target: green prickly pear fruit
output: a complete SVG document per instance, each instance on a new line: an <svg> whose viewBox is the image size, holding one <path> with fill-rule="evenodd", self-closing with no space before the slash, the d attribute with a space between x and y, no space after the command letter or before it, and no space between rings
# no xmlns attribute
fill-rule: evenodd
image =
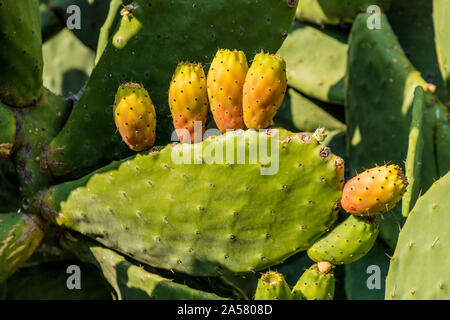
<svg viewBox="0 0 450 320"><path fill-rule="evenodd" d="M391 210L401 199L406 190L407 184L407 179L403 173L402 169L398 166L394 165L385 165L369 169L354 177L346 183L343 190L343 194L341 202L342 208L353 215L362 216L371 216Z"/></svg>
<svg viewBox="0 0 450 320"><path fill-rule="evenodd" d="M292 290L292 294L295 300L331 300L334 298L335 284L335 278L332 270L335 266L328 262L320 262L315 264L305 271Z"/></svg>
<svg viewBox="0 0 450 320"><path fill-rule="evenodd" d="M242 51L232 50L221 50L217 52L208 72L207 81L207 90L212 113L216 124L219 129L224 133L227 129L231 130L242 129L244 126L242 102L243 96L243 88L248 69L248 65L245 53Z"/></svg>
<svg viewBox="0 0 450 320"><path fill-rule="evenodd" d="M258 282L256 291L254 300L292 300L291 290L285 279L283 275L275 271L268 271L262 275Z"/></svg>
<svg viewBox="0 0 450 320"><path fill-rule="evenodd" d="M358 260L366 254L373 246L379 233L378 227L375 223L364 217L359 217L351 215L330 232L320 239L309 248L307 252L308 256L315 262L326 261L330 262L336 265L341 264L348 264Z"/></svg>
<svg viewBox="0 0 450 320"><path fill-rule="evenodd" d="M172 78L169 90L169 104L173 120L173 124L176 130L178 136L181 142L200 142L205 128L209 104L208 103L206 77L201 63L179 63ZM196 122L201 124L201 130L197 129Z"/></svg>
<svg viewBox="0 0 450 320"><path fill-rule="evenodd" d="M155 141L156 119L156 115L155 108L147 91L142 85L130 82L120 85L115 96L114 109L114 118L116 126L124 142L134 151L141 151L152 147Z"/></svg>
<svg viewBox="0 0 450 320"><path fill-rule="evenodd" d="M244 121L246 126L250 129L263 129L268 127L283 101L287 86L286 68L286 64L284 60L281 56L262 52L256 55L246 77L244 85L243 107Z"/></svg>

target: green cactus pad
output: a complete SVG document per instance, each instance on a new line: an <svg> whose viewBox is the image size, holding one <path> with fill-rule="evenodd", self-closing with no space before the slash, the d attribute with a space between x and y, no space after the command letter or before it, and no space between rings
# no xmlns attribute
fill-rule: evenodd
<svg viewBox="0 0 450 320"><path fill-rule="evenodd" d="M432 12L433 10L433 0L414 0L413 4L410 0L395 0L386 14L399 41L408 58L417 70L421 72L423 78L428 82L437 86L436 91L440 99L444 102L448 101L447 91L439 68L438 58L436 48L435 35Z"/></svg>
<svg viewBox="0 0 450 320"><path fill-rule="evenodd" d="M311 97L327 102L343 105L345 97L344 80L347 63L347 35L339 29L329 29L321 30L313 26L302 24L296 24L291 30L288 37L278 52L286 60L287 66L287 71L288 85Z"/></svg>
<svg viewBox="0 0 450 320"><path fill-rule="evenodd" d="M68 29L64 29L43 45L43 57L44 61L43 80L44 86L56 94L64 95L77 94L81 88L85 85L94 66L95 53L87 47Z"/></svg>
<svg viewBox="0 0 450 320"><path fill-rule="evenodd" d="M49 186L52 181L51 177L43 171L40 165L40 155L42 150L59 131L62 127L67 119L72 107L72 103L63 99L44 88L42 95L35 106L28 108L16 109L16 115L18 123L21 129L18 136L18 141L19 147L14 157L20 184L22 198L22 206L27 212L34 196L37 192Z"/></svg>
<svg viewBox="0 0 450 320"><path fill-rule="evenodd" d="M342 109L340 106L330 105L317 101L311 100L293 89L288 89L284 100L273 121L274 125L279 125L284 128L299 131L314 132L317 128L321 127L327 130L345 130L346 127L344 123L339 120L340 114L337 109Z"/></svg>
<svg viewBox="0 0 450 320"><path fill-rule="evenodd" d="M412 116L411 126L409 136L409 141L408 152L405 164L405 172L408 183L408 187L402 199L402 213L404 217L407 217L410 211L418 197L421 191L422 162L424 145L423 132L423 120L425 107L424 92L423 88L419 86L416 88L414 96Z"/></svg>
<svg viewBox="0 0 450 320"><path fill-rule="evenodd" d="M348 66L346 78L346 123L348 127L347 143L350 162L350 171L352 175L356 172L389 162L402 165L407 155L408 142L411 119L414 90L417 86L428 86L420 74L411 64L406 57L385 15L381 15L381 28L370 30L366 25L369 14L359 14L353 25L349 40L349 51ZM380 226L380 236L394 249L400 226L404 221L399 207L379 218Z"/></svg>
<svg viewBox="0 0 450 320"><path fill-rule="evenodd" d="M349 300L384 300L385 292L385 281L388 271L390 260L391 251L379 238L369 253L359 260L345 266L345 289L346 295Z"/></svg>
<svg viewBox="0 0 450 320"><path fill-rule="evenodd" d="M72 235L66 231L60 240L61 245L68 250L70 250L83 262L95 265L102 273L105 278L114 289L119 300L145 299L166 300L188 300L192 299L197 300L218 300L223 299L217 295L190 288L185 285L179 284L155 274L148 272L144 268L134 265L128 261L122 256L114 251L104 247L98 243L78 235Z"/></svg>
<svg viewBox="0 0 450 320"><path fill-rule="evenodd" d="M388 9L392 0L348 0L344 1L340 0L300 0L297 11L296 18L300 21L305 21L315 23L321 25L327 24L336 25L343 23L351 23L359 12L365 12L369 6L374 5L378 6L383 11Z"/></svg>
<svg viewBox="0 0 450 320"><path fill-rule="evenodd" d="M450 3L445 0L433 0L433 19L434 25L437 54L440 70L442 76L447 89L447 95L450 95L450 43L448 35L450 31L450 21L448 18L450 14Z"/></svg>
<svg viewBox="0 0 450 320"><path fill-rule="evenodd" d="M261 276L258 282L255 295L254 300L292 300L293 296L290 288L282 274L275 271L268 271Z"/></svg>
<svg viewBox="0 0 450 320"><path fill-rule="evenodd" d="M16 133L16 120L14 116L13 112L9 107L5 105L0 102L0 161L7 158L11 155L14 146Z"/></svg>
<svg viewBox="0 0 450 320"><path fill-rule="evenodd" d="M281 129L267 132L243 131L239 134L230 132L218 137L212 137L198 144L175 144L122 162L114 163L80 180L51 187L49 191L41 195L40 206L42 213L62 226L73 229L96 239L108 247L116 249L152 266L175 270L190 274L207 276L228 273L247 273L277 264L299 251L308 249L336 220L336 204L340 199L343 180L343 162L308 134L293 134ZM274 171L276 162L261 158L251 164L247 155L245 164L237 164L235 150L249 154L249 150L264 148L262 143L265 139L275 155L279 149L278 172ZM224 146L235 142L235 146L227 149L230 155L227 161ZM191 164L181 164L180 153ZM198 151L194 159L193 150L203 150L203 161ZM245 177L246 183L236 183Z"/></svg>
<svg viewBox="0 0 450 320"><path fill-rule="evenodd" d="M131 14L125 16L121 19L119 28L108 43L89 80L85 91L63 130L51 143L48 153L49 166L54 176L79 176L114 160L120 159L134 154L122 140L115 127L112 112L113 97L119 83L130 81L140 83L147 88L156 107L158 121L157 138L156 144L169 143L173 129L167 97L170 80L178 62L183 61L202 62L204 66L211 62L218 48L239 49L244 51L249 59L253 58L254 54L262 49L272 53L278 50L290 27L294 17L296 6L285 0L238 0L216 1L178 0L171 1L161 0L148 1L135 0L136 7ZM255 17L250 19L249 12Z"/></svg>
<svg viewBox="0 0 450 320"><path fill-rule="evenodd" d="M318 263L314 265L304 272L293 289L292 292L295 300L333 300L334 296L335 288L335 278L333 273L331 269L324 272L319 271Z"/></svg>
<svg viewBox="0 0 450 320"><path fill-rule="evenodd" d="M95 63L98 62L104 50L107 45L109 40L118 26L121 16L119 13L122 8L123 10L122 4L122 0L111 0L109 6L108 14L104 23L100 29L97 46L95 59Z"/></svg>
<svg viewBox="0 0 450 320"><path fill-rule="evenodd" d="M2 67L0 74L0 101L13 106L27 106L35 103L40 96L42 88L42 72L41 29L39 6L39 0L31 0L27 1L2 1L0 7L0 33L2 33L2 48L0 52L0 64Z"/></svg>
<svg viewBox="0 0 450 320"><path fill-rule="evenodd" d="M0 214L0 283L6 280L10 275L14 273L21 264L29 258L41 241L44 235L44 233L39 224L39 219L35 215L33 217L17 212L15 213L10 213Z"/></svg>
<svg viewBox="0 0 450 320"><path fill-rule="evenodd" d="M331 231L315 243L307 252L309 257L315 262L326 261L330 262L336 265L343 264L348 264L356 261L368 253L374 244L379 233L377 225L373 222L365 218L351 215Z"/></svg>
<svg viewBox="0 0 450 320"><path fill-rule="evenodd" d="M449 196L450 184L450 172L434 183L431 187L423 196L418 199L405 224L400 234L396 250L391 262L386 282L386 299L445 300L450 299L450 275L449 271L450 261L449 251L450 235L448 231L448 225L450 210L450 200Z"/></svg>

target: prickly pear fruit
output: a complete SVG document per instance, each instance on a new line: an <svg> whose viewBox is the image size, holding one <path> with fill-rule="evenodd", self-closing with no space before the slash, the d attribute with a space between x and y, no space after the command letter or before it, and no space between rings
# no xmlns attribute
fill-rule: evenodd
<svg viewBox="0 0 450 320"><path fill-rule="evenodd" d="M245 53L242 51L232 50L219 50L216 54L214 59L210 67L207 78L207 90L212 113L216 124L219 129L224 132L228 129L233 130L244 128L242 101L243 97L243 87L248 69L248 65Z"/></svg>
<svg viewBox="0 0 450 320"><path fill-rule="evenodd" d="M120 134L124 142L134 151L141 151L152 147L155 141L156 119L156 115L155 108L146 89L140 84L130 82L120 85L115 96L114 111L114 120Z"/></svg>
<svg viewBox="0 0 450 320"><path fill-rule="evenodd" d="M332 270L334 266L328 262L320 262L315 264L305 271L292 290L292 294L295 300L332 300L334 296L335 286L335 278Z"/></svg>
<svg viewBox="0 0 450 320"><path fill-rule="evenodd" d="M407 184L407 180L400 167L395 165L385 165L369 169L354 177L346 183L343 190L343 194L341 202L342 208L353 215L362 216L371 216L382 212L386 212L392 209L402 197L406 190Z"/></svg>
<svg viewBox="0 0 450 320"><path fill-rule="evenodd" d="M275 271L268 271L262 275L258 282L254 300L292 300L291 290L285 279L283 275Z"/></svg>
<svg viewBox="0 0 450 320"><path fill-rule="evenodd" d="M358 217L351 215L330 232L320 239L312 246L308 249L307 253L311 260L316 262L327 261L336 265L341 264L349 264L363 257L373 246L379 233L376 223L364 217Z"/></svg>
<svg viewBox="0 0 450 320"><path fill-rule="evenodd" d="M243 107L244 121L246 126L250 129L263 129L268 127L283 101L287 86L286 69L286 64L284 60L281 56L261 52L256 55L246 77L244 85Z"/></svg>
<svg viewBox="0 0 450 320"><path fill-rule="evenodd" d="M169 90L169 104L173 120L173 124L176 130L178 136L181 142L199 142L204 132L208 110L208 103L206 77L203 68L201 64L187 63L179 63L172 78ZM196 121L198 124L196 127Z"/></svg>

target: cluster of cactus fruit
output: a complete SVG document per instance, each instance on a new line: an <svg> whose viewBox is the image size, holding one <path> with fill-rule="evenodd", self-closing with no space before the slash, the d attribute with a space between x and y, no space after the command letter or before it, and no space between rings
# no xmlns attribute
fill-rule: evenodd
<svg viewBox="0 0 450 320"><path fill-rule="evenodd" d="M367 266L383 266L381 299L450 299L447 246L450 241L446 227L450 205L448 194L450 186L450 114L446 106L450 92L447 58L450 50L446 36L450 6L445 0L424 1L354 0L239 0L218 1L170 0L93 0L0 0L0 32L4 40L0 54L0 213L0 263L0 298L21 297L20 281L45 282L43 269L74 264L97 269L102 276L93 275L88 297L124 299L199 299L328 300L338 298L345 271L346 296L355 300L373 295L366 286ZM73 4L81 6L82 29L65 29L66 8ZM412 16L419 40L434 46L436 51L418 46L401 24ZM379 20L380 28L367 27L374 13Z"/></svg>

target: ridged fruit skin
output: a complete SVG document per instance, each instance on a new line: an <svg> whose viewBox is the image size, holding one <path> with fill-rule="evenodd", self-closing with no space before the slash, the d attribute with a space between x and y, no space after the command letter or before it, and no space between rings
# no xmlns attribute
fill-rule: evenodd
<svg viewBox="0 0 450 320"><path fill-rule="evenodd" d="M330 232L314 243L314 245L308 249L307 253L311 260L317 262L326 261L337 265L353 263L361 258L371 250L378 236L379 232L376 222L371 221L367 218L350 215Z"/></svg>
<svg viewBox="0 0 450 320"><path fill-rule="evenodd" d="M234 130L244 128L243 111L242 105L243 97L243 88L248 69L248 64L246 56L243 51L220 49L216 54L211 64L207 78L207 86L208 96L214 120L219 130L223 132L227 130Z"/></svg>
<svg viewBox="0 0 450 320"><path fill-rule="evenodd" d="M304 272L293 289L292 292L295 300L333 300L335 289L335 278L331 267L326 270L319 271L318 264L314 264L314 265Z"/></svg>
<svg viewBox="0 0 450 320"><path fill-rule="evenodd" d="M115 100L113 109L114 113L114 120L118 130L124 142L134 151L140 151L148 149L154 145L156 137L156 115L155 108L147 91L142 85L130 82L120 85L115 96Z"/></svg>
<svg viewBox="0 0 450 320"><path fill-rule="evenodd" d="M206 123L209 105L208 102L206 77L201 63L179 63L172 78L169 90L169 104L173 120L174 126L180 141L186 143L201 142ZM195 122L201 122L201 132L194 132Z"/></svg>
<svg viewBox="0 0 450 320"><path fill-rule="evenodd" d="M243 109L245 126L250 129L263 129L269 126L280 106L285 96L287 85L286 68L286 64L284 60L281 56L262 52L256 55L246 77L244 85Z"/></svg>
<svg viewBox="0 0 450 320"><path fill-rule="evenodd" d="M284 277L282 274L275 271L268 271L262 275L258 282L255 294L254 300L292 300L293 297L291 293L291 290Z"/></svg>
<svg viewBox="0 0 450 320"><path fill-rule="evenodd" d="M391 210L401 199L406 190L407 184L407 180L401 168L396 165L385 165L369 169L361 173L354 177L345 184L341 204L343 209L354 215L361 216L371 216Z"/></svg>

